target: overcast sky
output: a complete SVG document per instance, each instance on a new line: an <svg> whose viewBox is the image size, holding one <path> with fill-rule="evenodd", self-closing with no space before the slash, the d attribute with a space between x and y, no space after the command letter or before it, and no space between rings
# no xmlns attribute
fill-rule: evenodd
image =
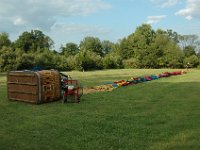
<svg viewBox="0 0 200 150"><path fill-rule="evenodd" d="M0 0L0 32L7 32L10 36L11 40L13 41L25 31L31 31L31 29L38 29L43 31L47 35L51 37L55 43L55 50L59 48L61 44L65 44L69 42L74 42L78 44L84 37L89 36L99 37L102 40L109 40L114 42L130 34L135 31L136 27L144 23L148 23L152 25L153 29L171 29L181 34L196 34L200 37L200 0Z"/></svg>

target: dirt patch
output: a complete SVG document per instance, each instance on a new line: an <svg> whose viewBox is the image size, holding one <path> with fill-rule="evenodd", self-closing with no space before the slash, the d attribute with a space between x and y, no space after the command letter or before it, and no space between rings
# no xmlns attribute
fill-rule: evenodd
<svg viewBox="0 0 200 150"><path fill-rule="evenodd" d="M83 89L83 93L86 94L98 92L112 91L114 88L112 85L113 84L109 84L105 85L98 86L86 88Z"/></svg>
<svg viewBox="0 0 200 150"><path fill-rule="evenodd" d="M86 94L98 92L95 88L94 90L91 86L91 88L85 88L83 89L83 93Z"/></svg>

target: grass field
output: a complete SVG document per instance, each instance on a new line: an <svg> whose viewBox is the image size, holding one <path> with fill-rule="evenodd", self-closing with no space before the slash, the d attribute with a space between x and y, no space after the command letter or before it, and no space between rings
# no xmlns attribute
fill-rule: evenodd
<svg viewBox="0 0 200 150"><path fill-rule="evenodd" d="M11 102L7 100L6 91L6 79L5 74L0 74L0 150L23 150L33 149L38 150L42 149L61 150L75 150L79 149L84 150L152 150L200 150L200 70L190 70L188 74L166 78L117 89L111 92L102 92L89 94L82 96L80 104L64 104L62 105L60 101L41 105L36 105L20 102ZM111 70L88 72L65 72L82 82L84 86L88 87L102 84L106 82L112 81L145 75L161 73L165 71L172 71L174 70Z"/></svg>

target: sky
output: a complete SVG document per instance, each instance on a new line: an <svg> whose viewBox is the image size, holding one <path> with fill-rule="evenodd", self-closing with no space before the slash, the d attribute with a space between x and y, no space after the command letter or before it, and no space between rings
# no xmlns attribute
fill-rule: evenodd
<svg viewBox="0 0 200 150"><path fill-rule="evenodd" d="M101 40L109 40L113 42L116 42L134 32L136 28L144 23L150 24L154 30L161 29L165 30L170 29L177 32L182 35L187 34L197 34L200 38L200 0L0 0L0 32L7 32L11 40L14 41L25 31L40 30L54 41L56 50L59 50L60 46L70 42L73 42L79 44L84 37L89 36L97 37Z"/></svg>

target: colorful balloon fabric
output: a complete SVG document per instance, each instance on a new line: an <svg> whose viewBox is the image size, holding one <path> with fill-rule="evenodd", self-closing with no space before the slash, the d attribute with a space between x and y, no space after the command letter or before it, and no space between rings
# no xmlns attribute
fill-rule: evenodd
<svg viewBox="0 0 200 150"><path fill-rule="evenodd" d="M163 78L172 76L181 75L187 73L184 71L176 71L174 72L165 72L158 75L152 75L141 77L133 77L129 80L122 80L113 82L109 82L103 85L99 86L97 86L98 88L96 89L105 89L105 91L112 91L112 90L120 87L132 85L145 82L160 79L158 78Z"/></svg>

